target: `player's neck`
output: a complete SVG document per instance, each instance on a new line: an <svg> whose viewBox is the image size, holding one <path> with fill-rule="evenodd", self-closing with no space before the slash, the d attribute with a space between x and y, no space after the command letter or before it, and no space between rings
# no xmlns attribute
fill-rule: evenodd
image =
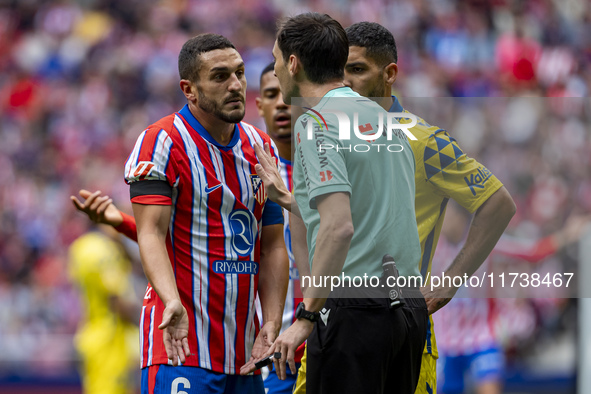
<svg viewBox="0 0 591 394"><path fill-rule="evenodd" d="M291 161L292 153L291 141L289 142L285 142L274 140L275 143L277 147L279 155L282 159L286 160Z"/></svg>
<svg viewBox="0 0 591 394"><path fill-rule="evenodd" d="M340 88L345 86L343 81L335 81L322 84L317 84L306 81L301 83L299 87L300 93L302 97L317 98L321 98L325 95L330 91L334 89Z"/></svg>
<svg viewBox="0 0 591 394"><path fill-rule="evenodd" d="M204 111L198 106L189 104L189 108L193 115L211 136L218 144L225 146L231 142L235 128L235 123L229 123L222 120L210 113Z"/></svg>
<svg viewBox="0 0 591 394"><path fill-rule="evenodd" d="M391 95L388 95L384 94L384 97L378 98L380 99L376 99L376 102L383 108L387 111L389 111L393 104L393 100Z"/></svg>

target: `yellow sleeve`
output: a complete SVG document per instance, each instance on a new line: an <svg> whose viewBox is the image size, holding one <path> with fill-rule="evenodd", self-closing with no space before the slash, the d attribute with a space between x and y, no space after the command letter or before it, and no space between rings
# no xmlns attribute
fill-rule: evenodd
<svg viewBox="0 0 591 394"><path fill-rule="evenodd" d="M429 137L425 145L423 155L424 167L417 170L422 171L426 180L444 195L455 200L471 213L475 212L488 198L502 186L501 182L483 165L465 154L454 139L444 130L440 129Z"/></svg>

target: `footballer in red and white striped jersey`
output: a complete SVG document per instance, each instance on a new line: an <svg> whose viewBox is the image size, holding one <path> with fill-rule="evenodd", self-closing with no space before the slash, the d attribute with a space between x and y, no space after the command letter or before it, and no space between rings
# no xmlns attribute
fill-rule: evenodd
<svg viewBox="0 0 591 394"><path fill-rule="evenodd" d="M292 180L293 168L290 160L292 147L291 108L283 102L279 81L274 74L274 62L270 62L262 71L260 77L260 97L255 98L260 115L264 120L267 132L273 140L277 146L281 163L280 174L285 185L292 191ZM282 321L281 333L295 322L295 311L298 305L303 299L300 284L300 279L291 246L291 234L289 220L289 212L284 209L284 239L289 259L289 280ZM304 350L304 345L295 353L295 362L299 363ZM272 388L269 392L283 392ZM269 381L265 380L266 388Z"/></svg>
<svg viewBox="0 0 591 394"><path fill-rule="evenodd" d="M269 143L277 158L277 149L267 134L244 122L237 123L230 143L225 146L218 144L185 106L182 110L158 121L140 135L125 165L125 178L129 185L132 203L155 205L172 205L172 212L169 233L172 247L169 253L182 303L189 316L189 344L192 354L186 358L185 366L195 366L226 374L238 374L241 366L249 360L259 326L254 306L258 285L261 230L262 226L283 223L283 214L280 207L268 200L263 185L254 168L258 162L253 148L254 144ZM161 322L164 305L150 286L145 294L141 317L141 367L169 363L161 334L157 328Z"/></svg>

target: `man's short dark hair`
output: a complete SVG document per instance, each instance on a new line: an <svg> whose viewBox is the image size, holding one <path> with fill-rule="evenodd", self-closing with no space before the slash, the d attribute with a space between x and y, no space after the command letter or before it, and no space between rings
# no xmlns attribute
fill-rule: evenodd
<svg viewBox="0 0 591 394"><path fill-rule="evenodd" d="M288 61L290 55L296 55L301 61L307 77L311 82L319 84L338 79L344 79L344 69L348 56L349 43L345 32L340 23L326 14L312 13L304 13L288 19L280 25L277 40L278 46L282 53L284 60Z"/></svg>
<svg viewBox="0 0 591 394"><path fill-rule="evenodd" d="M275 62L271 62L263 69L260 75L260 77L259 84L262 85L262 80L263 76L269 72L274 71Z"/></svg>
<svg viewBox="0 0 591 394"><path fill-rule="evenodd" d="M231 48L236 49L235 47L227 38L217 34L206 33L198 35L186 41L181 50L178 57L178 66L180 78L194 82L199 79L199 72L201 64L200 59L200 55L203 53L218 49L222 49Z"/></svg>
<svg viewBox="0 0 591 394"><path fill-rule="evenodd" d="M397 50L395 40L391 32L383 26L374 22L361 22L352 25L345 30L349 41L349 46L358 46L366 49L367 56L373 59L379 66L385 66L391 63L397 63Z"/></svg>

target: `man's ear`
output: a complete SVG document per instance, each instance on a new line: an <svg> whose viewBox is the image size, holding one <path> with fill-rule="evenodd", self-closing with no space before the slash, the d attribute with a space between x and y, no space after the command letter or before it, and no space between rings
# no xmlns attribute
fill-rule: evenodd
<svg viewBox="0 0 591 394"><path fill-rule="evenodd" d="M190 81L185 79L182 79L179 85L184 94L188 101L192 101L191 102L196 100L196 88L194 84Z"/></svg>
<svg viewBox="0 0 591 394"><path fill-rule="evenodd" d="M289 70L291 77L295 77L299 71L301 67L300 61L299 60L296 56L292 54L290 56L288 60L288 72Z"/></svg>
<svg viewBox="0 0 591 394"><path fill-rule="evenodd" d="M258 113L260 117L263 117L264 115L262 107L262 98L260 97L256 97L255 101L257 109L258 109Z"/></svg>
<svg viewBox="0 0 591 394"><path fill-rule="evenodd" d="M398 68L397 64L393 62L387 65L384 70L384 79L386 84L391 85L395 82L396 78L397 78Z"/></svg>

